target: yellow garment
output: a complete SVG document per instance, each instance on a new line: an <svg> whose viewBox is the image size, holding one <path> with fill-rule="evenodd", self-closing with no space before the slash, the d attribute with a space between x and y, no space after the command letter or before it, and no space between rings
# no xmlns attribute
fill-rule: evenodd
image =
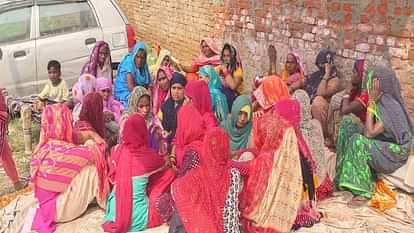
<svg viewBox="0 0 414 233"><path fill-rule="evenodd" d="M251 113L252 111L250 106L248 105L245 106L240 109L241 112L243 112L247 113L248 117L248 120L252 119L249 117L251 117Z"/></svg>
<svg viewBox="0 0 414 233"><path fill-rule="evenodd" d="M375 187L375 191L370 201L370 206L382 212L395 207L396 205L396 193L391 190L382 180L378 180L376 183Z"/></svg>
<svg viewBox="0 0 414 233"><path fill-rule="evenodd" d="M245 91L244 81L243 76L243 71L241 67L237 67L235 71L233 72L232 77L235 78L240 78L241 80L241 82L238 88L237 89L237 93L238 91L239 95L243 95L246 94ZM221 66L219 65L220 66L216 66L215 69L218 74L221 74Z"/></svg>
<svg viewBox="0 0 414 233"><path fill-rule="evenodd" d="M69 91L66 82L62 79L60 83L57 86L53 86L52 82L49 80L47 84L45 86L42 91L38 96L40 97L38 98L44 99L49 98L47 99L52 100L58 102L64 102L68 100L69 98Z"/></svg>
<svg viewBox="0 0 414 233"><path fill-rule="evenodd" d="M153 77L156 77L158 71L161 66L161 64L165 57L169 56L170 59L173 64L175 63L176 65L178 62L178 60L172 56L170 51L166 49L161 49L159 54L154 64L149 66L149 68L150 72Z"/></svg>

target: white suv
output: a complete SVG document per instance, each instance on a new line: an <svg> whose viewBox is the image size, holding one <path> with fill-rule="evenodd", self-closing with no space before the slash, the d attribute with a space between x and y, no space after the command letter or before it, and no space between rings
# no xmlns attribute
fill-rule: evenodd
<svg viewBox="0 0 414 233"><path fill-rule="evenodd" d="M48 80L47 69L48 60L58 60L62 66L62 76L71 86L78 77L82 67L87 60L96 41L104 40L110 45L112 60L114 66L119 63L122 58L128 51L128 47L135 43L135 35L133 29L128 23L126 18L114 0L0 0L0 87L6 88L10 94L24 95L37 93Z"/></svg>

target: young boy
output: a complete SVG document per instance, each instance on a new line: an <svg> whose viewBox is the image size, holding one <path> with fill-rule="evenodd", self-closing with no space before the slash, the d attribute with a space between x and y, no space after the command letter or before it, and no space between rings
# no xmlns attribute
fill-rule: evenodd
<svg viewBox="0 0 414 233"><path fill-rule="evenodd" d="M38 96L40 101L45 102L45 101L49 101L58 103L62 103L68 101L69 97L69 91L66 82L62 79L61 78L61 65L58 61L54 60L52 60L48 62L47 70L48 69L49 82L46 84L42 91Z"/></svg>

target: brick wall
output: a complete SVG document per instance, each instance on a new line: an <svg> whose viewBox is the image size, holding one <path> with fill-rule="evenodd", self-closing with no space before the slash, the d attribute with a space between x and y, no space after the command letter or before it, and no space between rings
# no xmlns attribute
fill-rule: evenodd
<svg viewBox="0 0 414 233"><path fill-rule="evenodd" d="M239 50L247 79L265 73L268 67L267 50L268 44L275 44L278 51L278 72L282 67L287 53L291 48L302 56L307 74L315 70L314 60L319 48L328 46L337 51L337 64L348 79L354 59L363 57L367 60L368 66L381 62L389 62L397 72L403 88L403 94L410 111L414 116L414 0L299 0L294 1L282 0L164 0L117 0L136 29L138 38L153 45L158 44L171 50L176 57L185 62L190 62L198 53L200 38L206 35L214 37L219 45L229 42L235 45Z"/></svg>

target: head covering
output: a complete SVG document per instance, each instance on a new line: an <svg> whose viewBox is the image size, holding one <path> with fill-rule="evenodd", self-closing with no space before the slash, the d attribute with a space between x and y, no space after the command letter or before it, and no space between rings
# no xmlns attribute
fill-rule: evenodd
<svg viewBox="0 0 414 233"><path fill-rule="evenodd" d="M327 48L322 48L324 49L321 49L317 56L315 61L315 65L318 67L318 71L317 71L313 73L305 79L305 81L304 88L310 97L311 101L316 97L316 95L319 85L323 78L325 74L325 64L331 62L333 66L331 72L331 76L333 77L337 77L337 73L336 68L334 61L334 59L335 53Z"/></svg>
<svg viewBox="0 0 414 233"><path fill-rule="evenodd" d="M288 121L293 127L298 141L298 145L302 156L307 160L311 167L312 171L316 171L316 163L314 158L310 151L310 150L305 141L301 132L301 107L299 102L295 100L289 99L284 99L277 102L274 106L276 113L284 119Z"/></svg>
<svg viewBox="0 0 414 233"><path fill-rule="evenodd" d="M242 65L239 54L237 52L236 48L228 43L225 43L222 50L220 59L222 64L224 64L224 52L225 50L229 50L230 52L230 64L228 64L228 67L227 67L231 73L232 74L239 66L241 69Z"/></svg>
<svg viewBox="0 0 414 233"><path fill-rule="evenodd" d="M229 135L230 141L231 150L234 151L246 148L249 141L251 131L252 127L252 104L250 98L247 96L243 95L238 97L237 97L233 104L231 114L224 123L224 127ZM247 111L249 117L248 122L246 126L240 129L235 126L238 120L239 114L242 111Z"/></svg>
<svg viewBox="0 0 414 233"><path fill-rule="evenodd" d="M199 71L200 76L209 77L208 85L211 98L212 106L212 110L213 110L216 117L219 122L223 122L227 117L229 110L228 104L227 101L227 97L223 94L222 89L223 86L220 77L214 68L215 67L209 66L203 66Z"/></svg>
<svg viewBox="0 0 414 233"><path fill-rule="evenodd" d="M82 108L79 117L79 121L84 121L88 122L99 135L103 138L105 137L105 124L103 114L103 100L100 94L96 92L92 92L85 97L83 101Z"/></svg>
<svg viewBox="0 0 414 233"><path fill-rule="evenodd" d="M171 68L162 66L159 69L155 78L153 90L152 89L153 102L152 111L154 115L158 114L159 111L163 102L165 102L169 96L169 88L166 90L161 90L158 80L158 75L160 72L164 72L170 83L174 72Z"/></svg>
<svg viewBox="0 0 414 233"><path fill-rule="evenodd" d="M111 112L114 114L116 123L117 122L119 122L123 108L122 104L114 99L112 93L112 81L106 78L102 77L96 80L96 87L97 91L108 90L110 91L110 95L107 100L103 100L103 107L104 107L103 111L106 112Z"/></svg>
<svg viewBox="0 0 414 233"><path fill-rule="evenodd" d="M111 70L112 70L111 64L112 62L111 60L110 49L109 45L106 42L102 41L97 41L89 57L89 59L87 63L83 66L81 73L81 75L87 73L92 75L96 77L97 75L97 70L99 63L99 52L101 48L107 48L109 52L108 56L104 62L104 66Z"/></svg>
<svg viewBox="0 0 414 233"><path fill-rule="evenodd" d="M216 71L213 66L208 65L201 67L199 70L199 75L204 77L208 77L209 78L208 85L209 89L221 89L223 85L222 84L219 74Z"/></svg>
<svg viewBox="0 0 414 233"><path fill-rule="evenodd" d="M193 65L197 67L197 69L205 65L214 65L212 66L220 65L220 59L219 52L217 48L214 43L213 39L206 37L200 41L200 46L203 41L206 42L210 49L213 53L213 56L209 57L206 57L201 50L199 57L194 60Z"/></svg>
<svg viewBox="0 0 414 233"><path fill-rule="evenodd" d="M34 149L34 154L38 152L40 148L50 140L59 140L71 143L73 142L72 133L73 130L72 125L72 114L68 108L65 104L55 104L53 105L47 105L42 114L41 129L40 135L39 142L35 150Z"/></svg>
<svg viewBox="0 0 414 233"><path fill-rule="evenodd" d="M172 186L174 199L179 215L185 228L187 233L196 233L200 232L219 233L223 232L224 227L223 212L231 181L230 169L227 165L229 159L228 140L227 134L223 129L217 128L213 128L208 130L203 140L202 151L199 155L200 157L200 162L199 166L188 171L186 175L175 181Z"/></svg>
<svg viewBox="0 0 414 233"><path fill-rule="evenodd" d="M135 84L141 86L147 86L151 83L151 79L149 69L146 60L147 53L146 46L143 42L137 42L131 52L125 56L123 60L121 62L118 68L118 74L126 76L127 73L131 73L134 78ZM143 67L141 68L136 67L135 60L135 58L140 49L145 51L145 56L143 62Z"/></svg>
<svg viewBox="0 0 414 233"><path fill-rule="evenodd" d="M206 128L203 118L192 103L182 106L178 113L177 120L177 128L175 136L176 142L175 141L176 148L177 164L180 168L184 154L187 150L192 149L198 152L201 152L202 139L204 135Z"/></svg>
<svg viewBox="0 0 414 233"><path fill-rule="evenodd" d="M90 74L86 73L80 76L77 82L73 87L72 92L75 102L82 103L85 96L90 93L96 91L96 77Z"/></svg>
<svg viewBox="0 0 414 233"><path fill-rule="evenodd" d="M289 52L287 56L291 55L292 56L295 58L296 66L296 70L293 74L289 74L287 67L287 64L285 64L282 76L283 81L290 85L299 80L303 80L304 78L304 68L299 55L297 53L293 52Z"/></svg>
<svg viewBox="0 0 414 233"><path fill-rule="evenodd" d="M286 84L277 76L273 75L271 76L267 76L263 78L260 85L253 93L253 94L257 101L264 110L268 109L279 100L287 98L289 98L289 90Z"/></svg>
<svg viewBox="0 0 414 233"><path fill-rule="evenodd" d="M153 74L153 76L156 76L156 74L162 65L164 58L168 56L169 57L171 61L177 62L177 60L172 56L170 51L166 49L161 49L158 56L156 61L155 64L154 64L149 67L151 74ZM173 68L171 67L167 67L171 69ZM154 81L156 78L157 77L154 77Z"/></svg>
<svg viewBox="0 0 414 233"><path fill-rule="evenodd" d="M8 116L6 103L1 88L0 91L0 159L2 158L3 152L2 154L4 148L7 135L8 123Z"/></svg>
<svg viewBox="0 0 414 233"><path fill-rule="evenodd" d="M365 59L357 59L354 63L354 69L355 69L360 80L363 80L364 79L364 75L365 69L364 70Z"/></svg>
<svg viewBox="0 0 414 233"><path fill-rule="evenodd" d="M131 221L132 206L133 206L132 200L133 196L132 187L132 176L141 176L161 168L164 164L164 159L149 147L149 133L147 129L145 119L136 113L127 119L121 136L122 138L122 143L114 148L110 158L117 167L111 167L109 176L115 176L116 188L115 192L116 198L116 215L115 222L106 222L103 226L105 232L127 232Z"/></svg>
<svg viewBox="0 0 414 233"><path fill-rule="evenodd" d="M128 99L128 107L127 112L128 114L132 114L137 112L138 105L140 98L146 95L146 96L151 97L151 95L149 91L145 88L141 86L136 86L131 93L131 94Z"/></svg>
<svg viewBox="0 0 414 233"><path fill-rule="evenodd" d="M380 90L383 94L377 103L377 112L379 113L379 117L383 124L385 129L390 131L397 144L402 145L411 142L413 134L412 122L408 113L405 107L403 99L401 95L401 89L399 81L397 79L395 72L391 69L384 66L378 65L374 68L372 77L379 80Z"/></svg>
<svg viewBox="0 0 414 233"><path fill-rule="evenodd" d="M174 72L172 76L172 78L170 82L170 86L171 86L177 83L181 84L184 88L185 87L187 83L187 81L185 77L185 76L180 73L176 72Z"/></svg>
<svg viewBox="0 0 414 233"><path fill-rule="evenodd" d="M186 86L185 89L185 95L190 98L194 106L199 112L202 116L206 113L213 113L212 106L211 96L210 95L209 88L206 82L201 80L196 80L198 81L189 81Z"/></svg>

